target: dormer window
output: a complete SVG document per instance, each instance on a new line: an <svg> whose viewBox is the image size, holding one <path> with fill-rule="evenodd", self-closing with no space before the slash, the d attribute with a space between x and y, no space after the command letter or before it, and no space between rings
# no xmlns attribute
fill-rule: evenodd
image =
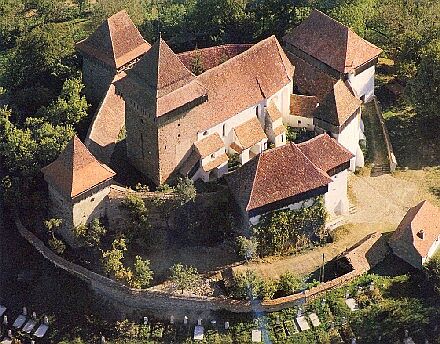
<svg viewBox="0 0 440 344"><path fill-rule="evenodd" d="M203 133L203 137L204 136L208 135L208 131L204 131Z"/></svg>
<svg viewBox="0 0 440 344"><path fill-rule="evenodd" d="M417 233L417 235L418 237L423 240L425 239L425 233L423 229L421 230Z"/></svg>

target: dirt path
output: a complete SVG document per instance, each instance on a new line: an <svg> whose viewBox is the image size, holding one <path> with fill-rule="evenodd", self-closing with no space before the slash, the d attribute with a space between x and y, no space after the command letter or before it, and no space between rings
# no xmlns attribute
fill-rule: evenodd
<svg viewBox="0 0 440 344"><path fill-rule="evenodd" d="M297 255L278 259L273 257L271 261L259 262L234 268L235 271L241 271L249 268L254 269L264 276L276 278L284 272L290 270L299 275L309 274L320 267L323 253L327 262L374 231L387 232L394 230L405 214L408 209L426 196L422 190L413 182L388 175L382 175L378 177L360 177L353 174L350 179L350 194L357 211L347 216L347 221L350 225L349 233L337 242Z"/></svg>

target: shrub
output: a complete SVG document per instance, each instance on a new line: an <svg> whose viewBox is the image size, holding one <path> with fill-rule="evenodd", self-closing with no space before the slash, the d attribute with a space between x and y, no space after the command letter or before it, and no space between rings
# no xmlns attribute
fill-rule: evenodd
<svg viewBox="0 0 440 344"><path fill-rule="evenodd" d="M183 205L191 201L194 202L197 194L196 189L192 180L188 178L179 178L177 184L175 188L175 191L180 201L180 204Z"/></svg>
<svg viewBox="0 0 440 344"><path fill-rule="evenodd" d="M233 297L239 299L247 300L260 299L271 299L274 295L277 290L277 283L271 279L265 280L253 270L246 270L244 273L238 274L234 277L234 284L230 291Z"/></svg>
<svg viewBox="0 0 440 344"><path fill-rule="evenodd" d="M243 236L240 236L236 238L236 246L237 253L241 258L246 260L247 261L252 260L258 257L258 253L257 252L258 248L258 244L257 239L253 237L249 238L249 239Z"/></svg>
<svg viewBox="0 0 440 344"><path fill-rule="evenodd" d="M285 296L293 294L299 290L300 290L303 284L302 280L297 276L291 272L288 271L286 272L280 276L280 278L278 282L278 289L284 297Z"/></svg>
<svg viewBox="0 0 440 344"><path fill-rule="evenodd" d="M181 290L182 295L185 290L189 290L194 288L200 284L200 276L196 268L191 266L185 266L179 263L173 265L170 269L172 282L174 283L177 289Z"/></svg>
<svg viewBox="0 0 440 344"><path fill-rule="evenodd" d="M259 223L251 228L258 242L258 252L260 256L264 256L278 254L289 254L305 248L309 246L312 239L318 237L321 242L322 239L321 234L325 225L327 214L322 197L318 197L311 206L307 207L304 206L297 210L291 210L287 209L273 212L263 215Z"/></svg>
<svg viewBox="0 0 440 344"><path fill-rule="evenodd" d="M333 229L330 233L330 238L332 242L335 242L341 239L347 235L348 235L350 230L348 225L343 225Z"/></svg>
<svg viewBox="0 0 440 344"><path fill-rule="evenodd" d="M440 294L440 259L437 255L427 262L424 268L425 271L428 277L429 282L431 283L434 288L435 291Z"/></svg>
<svg viewBox="0 0 440 344"><path fill-rule="evenodd" d="M103 226L98 218L94 218L88 225L81 224L75 227L74 227L73 231L76 238L85 245L89 247L99 248L101 243L102 238L106 235L107 229Z"/></svg>
<svg viewBox="0 0 440 344"><path fill-rule="evenodd" d="M63 254L66 248L66 246L63 241L54 237L48 240L49 247L55 252L58 254Z"/></svg>
<svg viewBox="0 0 440 344"><path fill-rule="evenodd" d="M150 260L143 260L140 256L136 256L133 269L133 277L131 281L131 286L134 288L144 288L148 287L153 279L153 272L150 268Z"/></svg>

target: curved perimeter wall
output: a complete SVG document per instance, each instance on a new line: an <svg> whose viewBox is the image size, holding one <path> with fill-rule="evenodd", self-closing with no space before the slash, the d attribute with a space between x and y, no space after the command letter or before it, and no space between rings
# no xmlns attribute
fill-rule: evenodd
<svg viewBox="0 0 440 344"><path fill-rule="evenodd" d="M359 268L335 279L321 284L306 291L285 297L259 302L241 301L218 297L192 297L176 295L143 289L143 290L129 288L113 280L91 271L81 266L70 262L54 253L39 239L22 225L20 220L16 218L15 222L19 232L31 245L55 266L82 280L88 284L99 294L131 310L153 310L161 314L167 314L171 311L199 312L223 310L235 313L244 313L260 311L271 312L287 308L304 303L308 300L316 298L324 292L340 286L350 281L368 271L370 267L368 264L360 264ZM357 250L365 252L375 244L382 235L379 233L372 233L350 252Z"/></svg>

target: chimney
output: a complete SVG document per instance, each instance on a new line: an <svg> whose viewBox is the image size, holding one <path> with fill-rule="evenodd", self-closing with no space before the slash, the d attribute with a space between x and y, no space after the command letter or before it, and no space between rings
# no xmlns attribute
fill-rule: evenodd
<svg viewBox="0 0 440 344"><path fill-rule="evenodd" d="M417 233L417 234L420 239L424 240L425 238L425 233L423 229L421 230Z"/></svg>

